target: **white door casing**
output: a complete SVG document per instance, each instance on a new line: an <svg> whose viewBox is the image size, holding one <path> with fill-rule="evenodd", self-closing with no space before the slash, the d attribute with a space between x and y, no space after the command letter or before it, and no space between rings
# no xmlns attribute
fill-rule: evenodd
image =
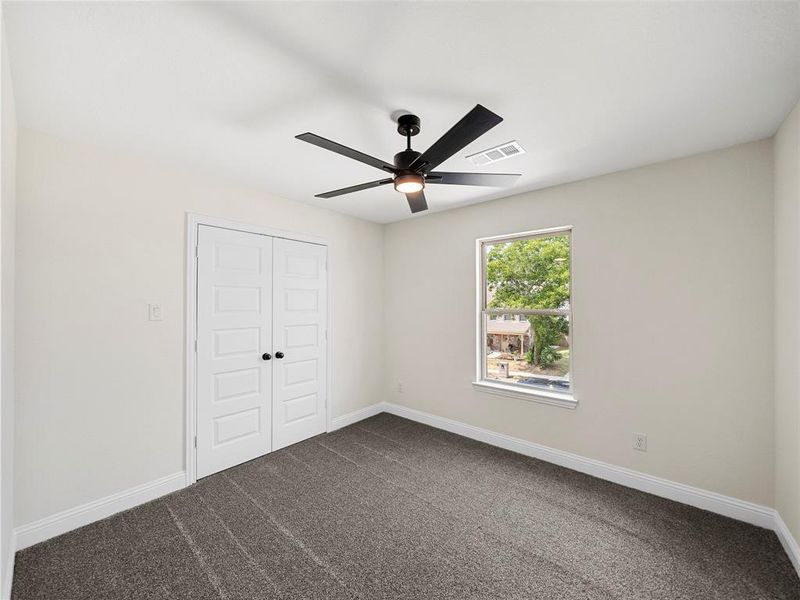
<svg viewBox="0 0 800 600"><path fill-rule="evenodd" d="M262 353L272 353L273 237L201 225L198 229L197 274L197 317L196 452L197 478L203 477L270 452L272 448L272 361L263 360Z"/></svg>
<svg viewBox="0 0 800 600"><path fill-rule="evenodd" d="M327 247L320 245L276 238L273 244L273 348L285 356L273 360L273 451L326 431L327 324Z"/></svg>

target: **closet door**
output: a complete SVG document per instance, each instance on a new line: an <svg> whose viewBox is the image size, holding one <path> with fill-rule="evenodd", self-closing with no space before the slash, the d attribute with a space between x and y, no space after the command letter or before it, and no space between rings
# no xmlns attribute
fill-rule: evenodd
<svg viewBox="0 0 800 600"><path fill-rule="evenodd" d="M273 451L324 432L326 428L326 373L327 301L326 246L275 238L273 249L274 280L273 295L273 347L275 351L273 378Z"/></svg>
<svg viewBox="0 0 800 600"><path fill-rule="evenodd" d="M264 353L272 353L272 237L206 226L198 227L197 320L197 477L203 477L271 452L271 429L272 361Z"/></svg>

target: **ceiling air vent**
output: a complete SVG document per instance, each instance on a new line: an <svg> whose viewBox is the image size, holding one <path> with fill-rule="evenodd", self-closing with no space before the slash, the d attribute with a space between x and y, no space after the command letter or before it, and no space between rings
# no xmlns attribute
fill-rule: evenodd
<svg viewBox="0 0 800 600"><path fill-rule="evenodd" d="M517 141L511 141L465 157L475 165L480 166L489 164L503 160L517 155L524 154L525 151Z"/></svg>

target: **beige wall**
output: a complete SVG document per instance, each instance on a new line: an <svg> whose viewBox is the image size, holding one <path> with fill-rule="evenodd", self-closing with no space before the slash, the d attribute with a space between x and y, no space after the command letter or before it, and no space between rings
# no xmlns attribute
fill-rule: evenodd
<svg viewBox="0 0 800 600"><path fill-rule="evenodd" d="M800 160L800 102L786 120L775 137L775 337L775 349L776 485L776 507L796 540L800 540L800 316Z"/></svg>
<svg viewBox="0 0 800 600"><path fill-rule="evenodd" d="M385 366L387 399L410 407L654 475L769 506L773 504L774 421L773 398L772 143L766 140L392 224L385 231ZM573 224L574 313L573 372L579 407L572 410L474 391L475 295L475 239L480 237ZM634 431L649 434L647 454L631 449ZM404 393L397 393L397 381L403 382Z"/></svg>
<svg viewBox="0 0 800 600"><path fill-rule="evenodd" d="M17 321L17 359L16 522L20 525L184 469L184 297L185 211L189 211L324 237L329 241L332 302L333 412L334 417L376 402L382 391L382 230L381 226L163 166L143 159L20 129L18 146ZM161 302L165 320L148 322L147 302Z"/></svg>
<svg viewBox="0 0 800 600"><path fill-rule="evenodd" d="M5 594L10 584L11 573L5 573L10 557L14 516L13 504L14 376L14 268L16 184L16 146L17 128L11 74L3 30L1 55L2 71L0 83L0 111L2 115L0 126L0 136L2 143L0 154L2 188L0 192L0 270L2 274L0 281L0 588L0 595Z"/></svg>

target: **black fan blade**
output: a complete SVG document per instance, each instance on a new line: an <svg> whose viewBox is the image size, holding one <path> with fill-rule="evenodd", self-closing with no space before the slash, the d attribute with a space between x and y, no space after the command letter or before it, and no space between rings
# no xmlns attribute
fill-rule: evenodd
<svg viewBox="0 0 800 600"><path fill-rule="evenodd" d="M521 175L517 174L481 173L432 172L426 176L426 183L435 184L463 185L478 186L502 187L513 185Z"/></svg>
<svg viewBox="0 0 800 600"><path fill-rule="evenodd" d="M428 149L412 163L411 168L418 171L428 172L481 136L503 120L500 116L478 104Z"/></svg>
<svg viewBox="0 0 800 600"><path fill-rule="evenodd" d="M312 133L308 132L295 136L298 139L325 149L391 173L395 173L395 167L379 159L327 139Z"/></svg>
<svg viewBox="0 0 800 600"><path fill-rule="evenodd" d="M407 199L412 213L420 212L428 209L428 207L425 196L423 191L418 192L405 194Z"/></svg>
<svg viewBox="0 0 800 600"><path fill-rule="evenodd" d="M393 182L393 178L389 178L385 179L379 180L348 187L315 195L315 197L322 198L330 198L354 192L372 188L388 184Z"/></svg>

